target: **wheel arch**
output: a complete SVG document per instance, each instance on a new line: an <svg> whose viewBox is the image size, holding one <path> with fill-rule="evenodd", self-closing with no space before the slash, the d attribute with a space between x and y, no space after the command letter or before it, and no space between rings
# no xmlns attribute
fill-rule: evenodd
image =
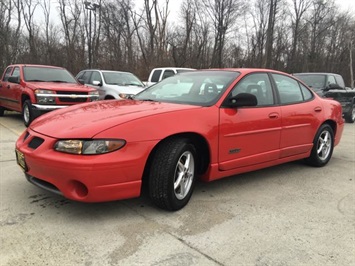
<svg viewBox="0 0 355 266"><path fill-rule="evenodd" d="M32 102L30 95L26 94L22 94L21 97L21 110L24 103L26 100L30 100Z"/></svg>
<svg viewBox="0 0 355 266"><path fill-rule="evenodd" d="M334 136L336 135L337 131L337 125L335 121L331 120L327 120L323 122L319 127L319 129L322 125L326 124L330 126L332 128Z"/></svg>
<svg viewBox="0 0 355 266"><path fill-rule="evenodd" d="M111 100L116 98L112 95L109 94L105 95L104 101L105 100Z"/></svg>
<svg viewBox="0 0 355 266"><path fill-rule="evenodd" d="M198 163L197 174L200 175L204 173L207 169L210 162L210 150L209 145L206 139L201 135L197 133L191 132L184 133L180 133L169 136L159 141L154 147L150 153L147 160L144 170L142 180L145 185L148 181L149 171L151 167L152 160L156 154L157 148L165 142L172 139L183 138L190 140L193 145L195 146L198 159Z"/></svg>

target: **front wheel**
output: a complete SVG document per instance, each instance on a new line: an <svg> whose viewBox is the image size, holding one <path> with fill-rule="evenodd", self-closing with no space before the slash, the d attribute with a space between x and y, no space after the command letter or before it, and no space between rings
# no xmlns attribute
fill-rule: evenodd
<svg viewBox="0 0 355 266"><path fill-rule="evenodd" d="M354 123L355 121L355 105L352 105L352 106L347 114L345 114L345 121L349 123Z"/></svg>
<svg viewBox="0 0 355 266"><path fill-rule="evenodd" d="M33 120L34 118L33 110L32 109L32 105L30 101L31 100L25 100L24 104L23 105L22 111L23 121L25 126L28 127Z"/></svg>
<svg viewBox="0 0 355 266"><path fill-rule="evenodd" d="M317 133L313 142L313 146L310 157L307 158L306 161L308 164L313 166L320 167L325 166L329 161L331 159L334 147L334 134L333 130L329 125L325 124L320 127L320 128Z"/></svg>
<svg viewBox="0 0 355 266"><path fill-rule="evenodd" d="M184 207L190 199L193 191L196 173L196 151L194 146L186 139L180 138L182 139L171 139L161 143L156 152L152 162L149 177L149 193L152 200L158 207L168 210L175 211Z"/></svg>

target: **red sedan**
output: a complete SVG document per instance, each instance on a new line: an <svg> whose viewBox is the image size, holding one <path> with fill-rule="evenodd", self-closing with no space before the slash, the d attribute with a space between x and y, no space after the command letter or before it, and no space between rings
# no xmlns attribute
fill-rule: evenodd
<svg viewBox="0 0 355 266"><path fill-rule="evenodd" d="M331 158L334 146L339 143L344 126L341 105L333 100L320 98L297 79L285 73L263 69L224 69L220 70L204 70L185 73L168 78L136 95L133 99L104 101L78 105L49 113L36 119L19 138L16 144L17 163L22 167L28 180L35 185L73 200L88 202L108 201L138 197L141 192L143 181L148 185L150 197L157 206L169 210L178 210L185 206L191 197L196 178L209 181L305 158L308 164L319 167L326 165Z"/></svg>

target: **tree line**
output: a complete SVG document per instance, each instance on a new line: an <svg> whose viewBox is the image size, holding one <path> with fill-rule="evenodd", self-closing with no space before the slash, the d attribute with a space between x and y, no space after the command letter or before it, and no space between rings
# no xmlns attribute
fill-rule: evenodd
<svg viewBox="0 0 355 266"><path fill-rule="evenodd" d="M272 68L290 73L301 72L332 72L341 74L344 78L347 86L354 86L353 63L355 32L355 17L348 11L341 11L333 0L181 0L180 10L170 10L170 0L99 0L94 3L81 0L1 0L0 5L0 62L2 70L11 63L31 63L64 66L75 75L82 69L95 68L130 71L145 80L153 67L172 66L198 68L226 68L243 67Z"/></svg>

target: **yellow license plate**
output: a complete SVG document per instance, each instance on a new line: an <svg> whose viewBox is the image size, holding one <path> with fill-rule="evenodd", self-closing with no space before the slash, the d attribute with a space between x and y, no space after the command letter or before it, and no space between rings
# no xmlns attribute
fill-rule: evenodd
<svg viewBox="0 0 355 266"><path fill-rule="evenodd" d="M23 170L24 171L28 170L27 169L27 168L24 155L23 153L16 149L15 151L16 153L16 159L17 163Z"/></svg>

